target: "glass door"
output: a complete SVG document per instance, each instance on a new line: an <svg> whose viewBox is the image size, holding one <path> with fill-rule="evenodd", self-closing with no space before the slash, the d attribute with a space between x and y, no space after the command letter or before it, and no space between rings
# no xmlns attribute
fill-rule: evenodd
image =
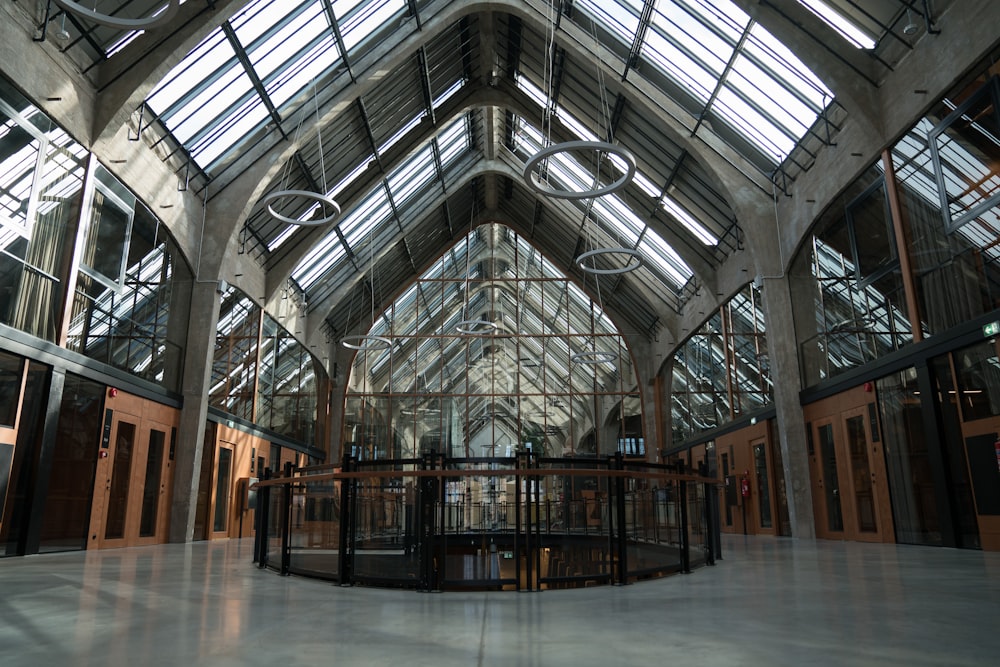
<svg viewBox="0 0 1000 667"><path fill-rule="evenodd" d="M756 502L758 513L758 526L761 533L773 533L774 529L772 513L766 445L764 438L751 443L754 468Z"/></svg>
<svg viewBox="0 0 1000 667"><path fill-rule="evenodd" d="M168 530L171 474L169 455L170 448L171 426L144 420L142 425L144 460L139 477L141 481L141 487L135 490L134 501L138 506L137 534L133 542L137 544L153 544L166 542Z"/></svg>
<svg viewBox="0 0 1000 667"><path fill-rule="evenodd" d="M856 532L854 539L866 541L880 541L880 524L874 486L875 477L872 468L870 456L871 448L867 432L865 411L844 414L844 430L846 438L846 452L850 462L851 503Z"/></svg>
<svg viewBox="0 0 1000 667"><path fill-rule="evenodd" d="M229 529L234 449L234 445L231 443L219 442L215 464L215 471L213 491L212 526L212 537L227 537Z"/></svg>
<svg viewBox="0 0 1000 667"><path fill-rule="evenodd" d="M817 446L812 455L814 475L814 505L817 509L816 533L820 537L843 538L844 524L841 500L834 422L830 420L816 424Z"/></svg>

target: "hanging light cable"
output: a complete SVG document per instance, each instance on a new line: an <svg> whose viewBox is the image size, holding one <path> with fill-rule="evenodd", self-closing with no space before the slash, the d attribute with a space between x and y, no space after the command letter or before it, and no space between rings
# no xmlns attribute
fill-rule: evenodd
<svg viewBox="0 0 1000 667"><path fill-rule="evenodd" d="M377 351L389 349L393 343L389 338L369 333L365 335L356 335L346 336L341 339L341 343L344 347L360 351ZM370 292L370 311L371 325L373 329L375 324L376 278L376 272L374 258L375 251L374 240L374 225L370 225L369 232L370 262L369 280Z"/></svg>
<svg viewBox="0 0 1000 667"><path fill-rule="evenodd" d="M473 197L469 230L466 239L465 300L463 312L463 319L456 326L456 332L465 335L475 335L479 336L491 334L496 328L496 324L488 319L473 318L470 314L471 288L471 244L474 231L473 226L476 216L476 194L473 187Z"/></svg>
<svg viewBox="0 0 1000 667"><path fill-rule="evenodd" d="M525 182L532 190L549 197L568 199L585 199L603 196L621 190L634 178L636 167L635 159L630 151L607 141L579 140L552 143L551 138L552 119L556 111L553 89L553 75L551 63L555 49L555 19L554 0L550 0L547 6L546 60L543 73L543 84L546 89L546 102L542 114L543 133L545 137L542 148L526 161L522 175ZM601 187L599 176L589 190L571 190L551 186L550 179L552 170L549 162L554 156L589 151L595 155L598 165L605 155L616 155L626 167L623 173L616 181ZM600 69L601 62L598 50L595 54Z"/></svg>
<svg viewBox="0 0 1000 667"><path fill-rule="evenodd" d="M321 226L335 221L341 213L340 205L329 196L325 168L325 159L316 83L313 80L313 89L314 111L321 176L320 185L322 192L314 192L306 190L287 188L287 179L290 169L287 162L283 175L281 188L268 194L262 201L273 218L288 224L303 226ZM284 214L280 209L287 209L290 201L301 201L311 202L303 214L293 217ZM296 146L299 133L304 117L297 126L294 139Z"/></svg>

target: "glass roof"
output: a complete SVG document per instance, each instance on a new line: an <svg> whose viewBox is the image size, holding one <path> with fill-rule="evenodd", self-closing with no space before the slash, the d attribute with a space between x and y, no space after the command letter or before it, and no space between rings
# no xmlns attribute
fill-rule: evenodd
<svg viewBox="0 0 1000 667"><path fill-rule="evenodd" d="M928 9L927 3L921 3L914 0L869 0L862 3L855 0L797 0L803 5L819 17L844 38L846 42L858 49L876 50L887 37L891 37L898 41L903 37L914 35L926 24L922 13Z"/></svg>
<svg viewBox="0 0 1000 667"><path fill-rule="evenodd" d="M832 100L834 95L791 52L732 3L725 0L675 0L658 3L644 26L641 22L643 3L632 0L605 1L579 0L574 4L593 20L582 28L596 33L598 23L634 53L669 79L667 90L674 90L672 97L692 111L698 127L706 120L723 121L753 150L759 151L775 168L786 158Z"/></svg>
<svg viewBox="0 0 1000 667"><path fill-rule="evenodd" d="M488 20L450 5L451 26L431 24L430 3L425 0L249 0L212 31L147 94L146 107L199 174L199 188L217 180L216 193L239 175L237 156L263 157L290 144L299 148L280 179L267 185L268 192L284 189L319 191L347 205L335 227L326 234L307 234L268 215L258 204L244 225L240 244L268 267L287 255L296 257L289 274L313 304L325 302L346 279L364 273L376 250L403 243L414 272L421 261L408 246L439 242L424 234L428 192L449 192L447 174L461 173L486 155L482 144L497 137L477 134L484 121L451 101L493 76L505 77L538 108L538 119L525 117L517 102L505 109L514 156L523 160L547 143L541 109L551 107L568 139L595 139L617 134L635 146L639 171L626 193L552 210L549 215L593 247L625 247L639 251L646 262L640 277L626 280L642 288L628 297L634 302L663 291L657 283L677 295L689 289L696 272L719 261L739 246L738 224L724 197L713 189L710 172L658 127L667 122L680 134L714 133L769 178L787 161L833 102L832 93L795 56L730 0L664 0L660 2L576 0L572 3L530 5L519 17L495 9ZM638 106L616 117L609 94L632 77L662 92L689 115L646 119ZM92 50L95 63L141 34L88 25L70 15L72 42ZM566 80L560 81L554 54L535 42L560 22L594 38L592 43L563 48ZM593 180L593 165L579 157L552 161L548 175L566 187L588 188ZM150 15L163 0L133 0L102 11L129 16ZM314 201L282 213L305 221L316 214ZM596 117L584 109L588 93L599 101ZM589 67L598 70L598 88L582 76ZM388 57L396 64L379 72L377 64ZM188 5L195 22L207 14ZM572 243L567 233L546 243ZM608 171L621 170L621 162L611 157ZM409 39L405 59L396 48Z"/></svg>

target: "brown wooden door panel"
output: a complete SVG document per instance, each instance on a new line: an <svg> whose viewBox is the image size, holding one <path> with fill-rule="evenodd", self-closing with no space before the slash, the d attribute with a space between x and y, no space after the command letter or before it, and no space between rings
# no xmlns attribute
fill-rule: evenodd
<svg viewBox="0 0 1000 667"><path fill-rule="evenodd" d="M110 441L100 451L95 479L88 548L113 548L167 542L172 478L171 445L179 414L176 409L120 392L110 392L107 403L112 415Z"/></svg>

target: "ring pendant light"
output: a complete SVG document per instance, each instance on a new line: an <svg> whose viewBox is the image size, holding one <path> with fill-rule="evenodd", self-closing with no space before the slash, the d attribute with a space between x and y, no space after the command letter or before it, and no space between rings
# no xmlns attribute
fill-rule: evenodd
<svg viewBox="0 0 1000 667"><path fill-rule="evenodd" d="M176 14L179 8L180 0L169 0L163 12L142 18L123 18L89 9L74 0L54 0L56 5L80 18L105 26L126 30L145 30L158 27L170 21Z"/></svg>
<svg viewBox="0 0 1000 667"><path fill-rule="evenodd" d="M287 162L281 189L270 193L263 198L262 202L271 216L276 219L287 224L302 226L322 226L333 222L340 216L341 210L340 205L328 195L321 193L298 189L286 189L289 167ZM303 200L312 204L306 208L307 211L318 205L323 214L315 218L304 219L287 216L280 212L281 203L296 199ZM319 184L324 192L328 191L325 168L325 159L316 85L314 81L313 86L316 130L321 174L321 179ZM301 121L296 131L295 144L297 142Z"/></svg>
<svg viewBox="0 0 1000 667"><path fill-rule="evenodd" d="M362 351L375 351L388 349L391 345L391 340L385 337L373 335L350 335L342 338L341 343L345 348Z"/></svg>
<svg viewBox="0 0 1000 667"><path fill-rule="evenodd" d="M538 193L554 198L571 199L586 199L599 197L617 192L626 186L634 177L636 170L636 162L632 153L622 147L606 142L586 140L576 140L552 144L540 150L527 161L523 173L523 177L527 185ZM555 155L579 150L591 150L598 154L598 161L601 154L615 154L626 163L626 172L615 181L601 188L595 177L595 186L588 190L577 191L556 189L541 181L535 173L535 168L543 161Z"/></svg>
<svg viewBox="0 0 1000 667"><path fill-rule="evenodd" d="M389 338L372 334L365 335L347 335L341 338L341 345L346 348L359 351L381 351L391 348L392 342ZM375 309L375 271L374 256L375 252L374 241L374 225L369 230L371 290L371 321L373 327L375 323L374 313ZM347 319L350 321L350 311Z"/></svg>

